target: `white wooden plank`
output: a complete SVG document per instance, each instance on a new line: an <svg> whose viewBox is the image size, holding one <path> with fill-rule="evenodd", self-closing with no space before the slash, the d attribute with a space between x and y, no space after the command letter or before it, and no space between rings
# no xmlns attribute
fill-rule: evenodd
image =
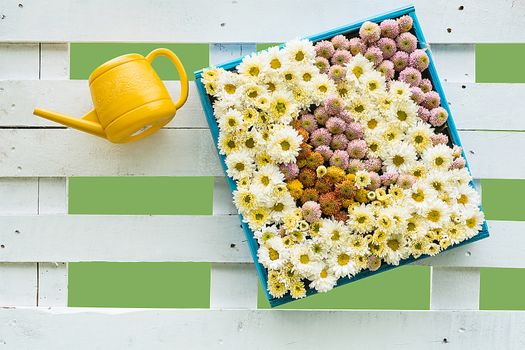
<svg viewBox="0 0 525 350"><path fill-rule="evenodd" d="M68 44L45 44L41 44L40 63L40 78L45 80L60 79L69 79L69 51Z"/></svg>
<svg viewBox="0 0 525 350"><path fill-rule="evenodd" d="M252 261L246 241L237 216L233 215L219 216L132 216L43 215L39 216L3 216L0 222L0 238L6 246L0 252L0 262L24 262L39 261L43 262L106 261L179 261L247 263ZM479 267L502 267L525 268L525 245L525 222L489 221L490 238L445 252L435 257L421 260L417 264L438 266ZM12 234L16 230L20 231L18 235ZM121 242L117 246L113 242Z"/></svg>
<svg viewBox="0 0 525 350"><path fill-rule="evenodd" d="M432 267L431 278L431 293L430 306L431 310L475 310L479 309L480 284L480 268L436 267Z"/></svg>
<svg viewBox="0 0 525 350"><path fill-rule="evenodd" d="M212 7L207 0L188 0L176 2L158 1L153 5L147 0L129 2L124 0L104 1L59 0L25 3L21 9L16 2L9 2L4 6L0 41L29 41L52 42L84 41L193 42L280 42L299 36L314 34L403 6L409 2L397 0L344 1L328 0L323 2L323 7L314 1L295 0L287 1L272 0L263 2L255 0L238 1L224 0L215 1ZM429 42L436 43L515 42L525 42L525 33L521 30L525 25L525 19L522 15L525 10L525 2L509 0L492 1L488 0L440 1L413 0ZM53 20L41 14L53 14ZM498 27L493 23L506 23Z"/></svg>
<svg viewBox="0 0 525 350"><path fill-rule="evenodd" d="M11 79L38 79L39 75L39 44L16 44L0 43L0 80ZM2 14L0 14L0 25L2 25L2 33L4 32Z"/></svg>
<svg viewBox="0 0 525 350"><path fill-rule="evenodd" d="M91 99L86 81L45 81L0 81L0 97L6 98L0 98L0 126L6 127L21 126L47 126L60 127L59 124L34 116L32 112L35 106L57 111L79 117L85 112L91 108ZM520 106L514 102L525 96L525 84L480 84L460 82L444 83L444 89L451 107L454 118L459 129L479 130L525 130L525 118L520 118L521 113ZM190 98L167 127L172 128L207 128L207 124L194 83L190 83ZM445 76L453 79L462 73L452 71L453 66L463 67L469 64L458 64L459 59L452 61L442 60L449 69L443 69ZM174 97L178 96L179 87L178 82L167 82L168 86ZM469 77L465 77L464 81L468 81ZM501 103L494 103L495 99Z"/></svg>
<svg viewBox="0 0 525 350"><path fill-rule="evenodd" d="M210 304L210 308L215 309L253 309L257 307L258 284L258 276L253 264L235 264L213 263L211 273Z"/></svg>
<svg viewBox="0 0 525 350"><path fill-rule="evenodd" d="M13 306L35 306L37 299L37 283L36 264L32 263L2 263L0 266L0 307ZM0 248L0 255L2 254L1 251L6 248Z"/></svg>
<svg viewBox="0 0 525 350"><path fill-rule="evenodd" d="M3 216L0 222L0 239L6 247L0 250L0 261L13 262L31 262L118 261L200 261L223 262L252 262L247 245L237 216L134 216L41 215L37 216Z"/></svg>
<svg viewBox="0 0 525 350"><path fill-rule="evenodd" d="M223 176L223 171L220 165L209 131L204 129L199 130L189 129L164 129L151 137L134 143L122 145L111 144L106 140L67 129L2 129L0 133L0 149L15 149L10 152L0 153L0 177L17 177L32 176L47 177L82 176L163 175L173 176L188 175ZM525 165L523 155L507 151L525 149L525 139L521 133L507 132L459 131L474 177L479 178L525 178Z"/></svg>
<svg viewBox="0 0 525 350"><path fill-rule="evenodd" d="M38 211L38 179L34 178L2 178L0 181L0 210L2 215L13 214L36 214Z"/></svg>
<svg viewBox="0 0 525 350"><path fill-rule="evenodd" d="M129 144L113 144L104 139L67 129L5 129L0 131L0 149L16 148L10 152L0 153L0 176L17 177L21 176L58 177L81 175L91 176L106 175L165 175L169 176L188 175L223 175L209 130L196 130L164 129L149 138Z"/></svg>
<svg viewBox="0 0 525 350"><path fill-rule="evenodd" d="M61 125L33 115L34 108L39 107L81 118L87 112L93 108L88 82L83 80L49 80L39 81L0 81L0 126L47 126L60 127ZM203 127L207 125L194 82L190 82L190 87L188 100L167 127ZM178 98L180 90L179 81L167 82L168 90L174 99ZM60 72L53 72L52 65L42 71L49 76L56 76Z"/></svg>
<svg viewBox="0 0 525 350"><path fill-rule="evenodd" d="M45 214L67 214L67 197L66 178L38 178L39 197L38 202L40 215Z"/></svg>
<svg viewBox="0 0 525 350"><path fill-rule="evenodd" d="M223 177L215 177L214 180L213 208L213 215L225 215L232 214L236 215L238 211L237 210L233 202L231 193L226 180L226 177L222 176Z"/></svg>
<svg viewBox="0 0 525 350"><path fill-rule="evenodd" d="M68 288L67 290L68 276L67 263L38 263L39 268L38 271L39 275L38 282L38 306L44 307L53 306L67 306Z"/></svg>
<svg viewBox="0 0 525 350"><path fill-rule="evenodd" d="M253 349L311 349L318 348L335 349L344 344L352 348L381 349L398 349L408 350L425 348L430 350L443 348L454 349L521 349L525 341L525 312L491 311L388 311L350 310L346 311L266 310L131 309L17 308L0 311L0 324L4 325L1 339L9 349L73 349L119 348L138 349L213 349L217 348L238 349L249 347Z"/></svg>
<svg viewBox="0 0 525 350"><path fill-rule="evenodd" d="M446 82L458 82L462 83L469 82L475 82L475 45L471 44L432 44L430 47L440 79ZM445 92L449 93L445 85Z"/></svg>

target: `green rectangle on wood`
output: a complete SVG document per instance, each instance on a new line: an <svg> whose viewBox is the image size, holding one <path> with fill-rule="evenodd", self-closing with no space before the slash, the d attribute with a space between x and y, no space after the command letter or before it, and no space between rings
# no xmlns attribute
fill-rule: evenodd
<svg viewBox="0 0 525 350"><path fill-rule="evenodd" d="M69 214L105 214L146 215L211 215L213 211L213 177L71 177L69 181Z"/></svg>
<svg viewBox="0 0 525 350"><path fill-rule="evenodd" d="M525 310L525 269L495 268L483 268L480 272L480 309L485 310Z"/></svg>
<svg viewBox="0 0 525 350"><path fill-rule="evenodd" d="M70 43L70 79L88 79L92 71L97 67L107 61L121 55L132 53L137 53L145 55L157 48L164 47L173 51L180 59L185 67L186 72L190 80L194 80L193 72L209 65L209 44L183 44L161 43ZM155 58L153 66L161 78L167 80L178 80L179 76L175 68L167 58L163 57Z"/></svg>
<svg viewBox="0 0 525 350"><path fill-rule="evenodd" d="M525 83L525 44L475 44L476 73L476 82L481 83Z"/></svg>
<svg viewBox="0 0 525 350"><path fill-rule="evenodd" d="M525 195L525 180L495 179L486 179L481 181L483 210L488 220L525 221L525 205L524 201Z"/></svg>

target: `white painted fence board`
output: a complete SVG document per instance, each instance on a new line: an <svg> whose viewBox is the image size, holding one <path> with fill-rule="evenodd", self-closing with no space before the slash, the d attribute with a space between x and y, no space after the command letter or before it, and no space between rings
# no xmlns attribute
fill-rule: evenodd
<svg viewBox="0 0 525 350"><path fill-rule="evenodd" d="M213 206L213 215L224 215L233 214L237 215L238 211L233 202L231 193L228 185L226 179L223 175L222 177L215 177L214 180Z"/></svg>
<svg viewBox="0 0 525 350"><path fill-rule="evenodd" d="M80 118L93 108L88 82L84 80L30 80L28 81L0 81L0 126L47 126L60 127L61 125L33 115L33 111L36 106ZM206 127L206 122L195 84L190 82L189 96L187 102L168 125L168 127ZM180 91L180 85L178 81L167 81L168 90L174 99L178 98ZM48 71L47 75L59 74L59 72L52 72Z"/></svg>
<svg viewBox="0 0 525 350"><path fill-rule="evenodd" d="M313 349L317 348L334 349L344 344L352 348L381 349L440 349L445 346L450 349L521 349L525 343L525 312L485 311L374 311L362 310L340 311L278 310L238 310L138 309L134 310L112 309L75 309L52 308L46 309L18 308L0 310L0 321L3 331L0 337L7 349L95 349L99 348L156 349L242 349L248 347L252 349Z"/></svg>
<svg viewBox="0 0 525 350"><path fill-rule="evenodd" d="M34 178L2 178L0 181L0 210L2 215L13 214L36 214L38 211L38 179ZM1 155L4 152L0 152Z"/></svg>
<svg viewBox="0 0 525 350"><path fill-rule="evenodd" d="M479 310L480 283L480 268L443 267L433 266L431 272L431 287L430 310Z"/></svg>
<svg viewBox="0 0 525 350"><path fill-rule="evenodd" d="M2 216L0 222L0 239L6 247L0 251L0 262L19 262L38 261L42 262L105 261L180 261L248 263L252 261L245 238L236 215L216 216L125 216L50 215L46 216ZM490 237L482 241L441 253L437 256L419 261L419 265L472 267L502 267L525 268L525 245L525 222L489 221ZM14 230L19 230L20 234L15 234Z"/></svg>
<svg viewBox="0 0 525 350"><path fill-rule="evenodd" d="M471 44L432 44L430 47L439 76L441 80L449 83L454 82L464 83L467 82L475 83L475 45ZM445 86L445 92L448 94L447 86Z"/></svg>
<svg viewBox="0 0 525 350"><path fill-rule="evenodd" d="M41 81L0 81L0 126L6 127L19 126L47 126L60 127L61 125L33 115L33 110L36 106L80 117L92 107L87 81L47 80ZM521 113L520 106L514 102L525 96L525 84L481 84L458 82L444 84L444 88L450 103L456 125L459 129L486 130L525 130L525 118L520 118ZM194 83L190 83L190 96L188 101L167 127L172 128L207 128L207 124ZM178 82L167 82L168 90L172 92L175 99L178 95L179 87ZM456 60L451 66L456 65L462 67ZM450 72L451 76L458 73Z"/></svg>
<svg viewBox="0 0 525 350"><path fill-rule="evenodd" d="M0 133L0 149L15 149L10 152L0 153L0 177L14 177L33 176L46 177L85 176L162 175L171 176L186 175L223 176L223 171L221 167L208 130L180 129L164 129L151 137L131 144L117 145L93 136L67 129L2 129ZM525 178L525 165L523 154L508 152L509 149L519 150L525 148L525 138L522 133L506 132L459 131L474 177L479 178Z"/></svg>
<svg viewBox="0 0 525 350"><path fill-rule="evenodd" d="M223 262L252 262L247 245L237 216L101 216L79 215L41 215L39 216L2 216L0 222L0 240L6 248L0 250L0 261L15 262L29 262L120 261L200 261Z"/></svg>
<svg viewBox="0 0 525 350"><path fill-rule="evenodd" d="M213 263L211 267L210 309L257 309L258 283L259 279L257 273L253 264L246 263L242 264Z"/></svg>
<svg viewBox="0 0 525 350"><path fill-rule="evenodd" d="M39 44L35 43L27 44L16 44L0 43L0 80L13 79L38 79L39 75ZM4 30L2 20L0 18L0 23L3 34Z"/></svg>
<svg viewBox="0 0 525 350"><path fill-rule="evenodd" d="M38 191L39 189L38 202L39 208L38 212L40 215L45 214L67 214L67 193L66 184L67 186L66 178L38 178Z"/></svg>
<svg viewBox="0 0 525 350"><path fill-rule="evenodd" d="M41 44L40 63L40 79L50 80L55 79L69 79L69 51L68 44L45 44Z"/></svg>
<svg viewBox="0 0 525 350"><path fill-rule="evenodd" d="M67 306L68 288L68 272L66 263L61 262L59 263L38 263L39 267L38 271L39 275L38 292L38 306L42 307L55 306Z"/></svg>
<svg viewBox="0 0 525 350"><path fill-rule="evenodd" d="M36 264L32 263L2 263L0 266L0 307L11 306L35 306L37 298L37 281ZM2 332L2 327L0 325L0 335Z"/></svg>
<svg viewBox="0 0 525 350"><path fill-rule="evenodd" d="M321 6L315 1L294 0L286 1L272 0L263 2L255 0L236 1L226 0L215 1L212 6L207 0L157 1L153 4L145 0L131 2L122 0L108 2L103 0L89 1L60 0L52 1L26 2L21 9L16 2L9 2L4 6L0 41L29 41L52 42L85 41L188 42L280 42L299 36L314 34L403 6L410 2L396 0L344 1L326 0ZM418 15L429 42L438 43L513 42L525 42L525 33L521 30L525 25L525 2L512 0L492 1L488 0L438 1L414 0ZM52 20L41 14L54 14ZM505 25L495 26L496 21ZM464 10L459 10L460 5L464 5Z"/></svg>

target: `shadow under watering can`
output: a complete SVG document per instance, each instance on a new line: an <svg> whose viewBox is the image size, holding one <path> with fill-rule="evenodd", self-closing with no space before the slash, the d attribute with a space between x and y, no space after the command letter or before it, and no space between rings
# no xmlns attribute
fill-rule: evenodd
<svg viewBox="0 0 525 350"><path fill-rule="evenodd" d="M34 114L56 122L106 139L114 143L126 143L138 140L154 133L170 122L175 115L177 110L186 102L188 95L188 79L184 68L178 57L171 50L160 48L151 52L145 57L139 54L129 54L117 57L101 65L92 72L89 78L89 83L94 109L87 113L82 118L78 118L38 108L34 109ZM166 56L175 66L180 76L181 92L178 101L174 103L165 86L151 65L152 61L159 56Z"/></svg>

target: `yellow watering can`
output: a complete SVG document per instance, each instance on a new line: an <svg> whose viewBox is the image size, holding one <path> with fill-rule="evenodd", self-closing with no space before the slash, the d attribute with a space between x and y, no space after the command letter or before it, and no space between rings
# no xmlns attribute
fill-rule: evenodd
<svg viewBox="0 0 525 350"><path fill-rule="evenodd" d="M171 50L160 48L151 52L145 57L139 54L129 54L117 57L103 64L94 70L89 78L89 83L94 109L86 114L81 119L62 114L41 109L36 107L33 114L94 135L105 138L114 143L125 143L135 141L147 136L157 131L169 122L174 116L177 110L186 102L188 95L188 82L186 72L179 58ZM180 76L181 90L179 100L174 103L161 80L151 65L152 61L159 56L167 56L175 66Z"/></svg>

